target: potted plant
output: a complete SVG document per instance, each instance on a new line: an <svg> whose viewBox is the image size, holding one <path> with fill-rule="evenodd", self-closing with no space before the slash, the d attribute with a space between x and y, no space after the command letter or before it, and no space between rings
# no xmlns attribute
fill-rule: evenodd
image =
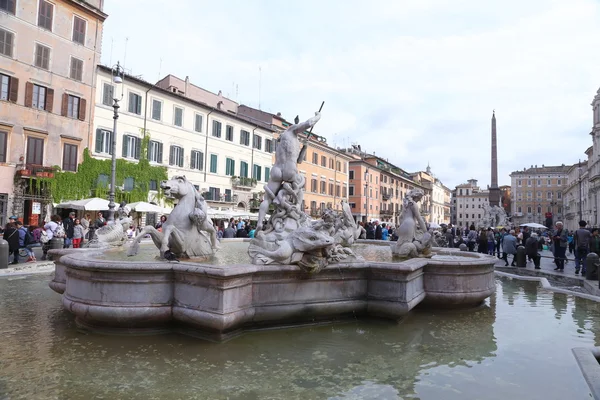
<svg viewBox="0 0 600 400"><path fill-rule="evenodd" d="M30 170L26 169L21 169L23 170L18 170L17 173L20 176L30 176L31 172Z"/></svg>

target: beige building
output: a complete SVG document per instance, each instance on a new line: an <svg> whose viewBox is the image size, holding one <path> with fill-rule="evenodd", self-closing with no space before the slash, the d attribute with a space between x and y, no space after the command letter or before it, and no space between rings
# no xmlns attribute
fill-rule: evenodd
<svg viewBox="0 0 600 400"><path fill-rule="evenodd" d="M75 172L88 138L88 134L93 117L95 64L100 60L103 21L108 17L103 11L103 0L12 0L0 2L0 224L5 224L6 214L14 214L23 219L26 224L38 222L49 199L43 187L39 187L36 177L52 173L53 167Z"/></svg>
<svg viewBox="0 0 600 400"><path fill-rule="evenodd" d="M563 192L567 187L567 179L571 166L563 165L557 166L541 166L533 165L529 168L525 168L521 171L515 171L510 174L512 200L511 205L512 223L516 226L524 223L533 222L548 226L564 218L563 207Z"/></svg>
<svg viewBox="0 0 600 400"><path fill-rule="evenodd" d="M453 209L455 209L456 217L452 222L455 226L463 229L472 225L478 226L478 222L484 217L484 206L489 204L489 192L480 188L477 184L478 180L470 179L467 183L456 186L453 192Z"/></svg>
<svg viewBox="0 0 600 400"><path fill-rule="evenodd" d="M426 171L421 171L411 174L414 181L420 183L423 187L427 188L430 193L430 197L425 200L424 206L428 208L430 212L428 218L425 220L429 223L444 224L449 224L451 217L450 201L451 193L450 189L443 185L441 181L433 175L431 169L428 164Z"/></svg>

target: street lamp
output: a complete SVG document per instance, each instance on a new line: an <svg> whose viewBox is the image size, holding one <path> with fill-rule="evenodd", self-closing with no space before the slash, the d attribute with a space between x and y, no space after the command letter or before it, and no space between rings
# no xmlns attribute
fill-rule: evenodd
<svg viewBox="0 0 600 400"><path fill-rule="evenodd" d="M111 136L112 159L111 170L111 182L109 194L109 206L108 223L114 223L115 215L115 206L116 170L116 143L118 112L119 106L118 102L123 98L123 89L122 89L120 98L117 98L116 87L113 91L113 111L114 109L113 118L114 121L113 126L113 132ZM115 85L123 84L124 78L124 69L118 62L112 69L112 80Z"/></svg>
<svg viewBox="0 0 600 400"><path fill-rule="evenodd" d="M366 206L366 218L365 223L369 222L369 186L368 188L369 180L369 169L367 168L365 172L365 186Z"/></svg>
<svg viewBox="0 0 600 400"><path fill-rule="evenodd" d="M579 185L579 221L582 221L582 181L581 177L582 171L581 162L580 159L578 163Z"/></svg>

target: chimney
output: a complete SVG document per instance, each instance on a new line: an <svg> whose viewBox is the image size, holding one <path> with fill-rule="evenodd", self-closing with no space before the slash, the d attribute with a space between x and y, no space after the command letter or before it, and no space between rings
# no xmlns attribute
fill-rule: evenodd
<svg viewBox="0 0 600 400"><path fill-rule="evenodd" d="M185 81L184 91L184 95L187 96L188 94L189 80L189 76L186 76Z"/></svg>
<svg viewBox="0 0 600 400"><path fill-rule="evenodd" d="M218 96L221 97L222 97L222 92L220 89L218 92Z"/></svg>
<svg viewBox="0 0 600 400"><path fill-rule="evenodd" d="M217 108L220 110L222 109L223 101L219 101L217 104Z"/></svg>

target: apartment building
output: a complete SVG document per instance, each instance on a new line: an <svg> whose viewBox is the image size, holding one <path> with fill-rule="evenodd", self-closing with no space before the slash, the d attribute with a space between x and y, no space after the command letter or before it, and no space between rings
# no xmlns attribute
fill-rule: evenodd
<svg viewBox="0 0 600 400"><path fill-rule="evenodd" d="M103 11L103 0L8 0L0 2L0 224L4 225L6 215L14 214L23 218L26 224L36 224L41 218L46 205L50 204L50 198L36 177L51 173L57 167L67 171L76 171L84 148L87 144L88 132L93 116L95 65L100 59L103 22L108 17Z"/></svg>
<svg viewBox="0 0 600 400"><path fill-rule="evenodd" d="M566 186L563 193L564 223L565 227L570 230L575 230L579 228L579 221L583 220L592 226L597 226L597 209L594 207L595 203L595 196L591 196L590 170L587 163L591 164L592 154L593 149L591 147L586 150L586 154L590 159L570 166L567 172Z"/></svg>
<svg viewBox="0 0 600 400"><path fill-rule="evenodd" d="M183 174L201 191L210 206L222 210L249 210L252 199L269 179L275 145L273 136L274 131L269 125L253 123L223 108L213 107L172 90L154 85L136 77L125 75L123 84L115 85L112 79L112 69L98 65L97 70L94 128L90 141L92 155L97 158L110 158L113 129L113 98L121 99L116 139L117 156L135 162L142 154L140 147L145 136L150 136L147 152L151 165L166 165L169 177Z"/></svg>
<svg viewBox="0 0 600 400"><path fill-rule="evenodd" d="M478 185L478 181L471 178L468 182L457 186L453 191L453 198L452 202L456 217L452 222L456 226L462 228L469 227L473 225L477 226L478 222L484 217L484 206L489 204L489 191L481 189Z"/></svg>
<svg viewBox="0 0 600 400"><path fill-rule="evenodd" d="M367 222L376 220L397 226L402 208L402 202L407 192L415 188L423 189L425 195L420 205L421 214L427 219L430 212L430 190L415 182L410 174L398 167L379 157L362 151L359 145L355 145L343 151L351 157L349 179L349 202L353 215L357 221Z"/></svg>
<svg viewBox="0 0 600 400"><path fill-rule="evenodd" d="M303 209L311 216L317 218L327 207L336 210L341 210L341 200L348 200L348 180L349 164L351 157L344 153L331 147L327 144L326 138L315 133L306 132L298 136L300 140L308 139L307 148L303 162L298 165L298 171L306 178ZM279 114L273 114L244 105L240 105L238 109L238 115L254 123L261 124L267 124L277 131L276 136L292 125Z"/></svg>
<svg viewBox="0 0 600 400"><path fill-rule="evenodd" d="M414 181L419 183L431 193L428 206L430 212L426 221L430 223L442 224L446 224L450 223L450 203L451 191L437 178L433 174L429 165L428 165L425 171L421 171L411 174Z"/></svg>
<svg viewBox="0 0 600 400"><path fill-rule="evenodd" d="M533 165L529 168L525 168L521 171L515 171L510 174L512 199L511 206L512 222L514 226L530 222L536 222L551 227L555 221L563 219L563 192L567 187L567 177L571 166L562 165L558 166L541 166Z"/></svg>

